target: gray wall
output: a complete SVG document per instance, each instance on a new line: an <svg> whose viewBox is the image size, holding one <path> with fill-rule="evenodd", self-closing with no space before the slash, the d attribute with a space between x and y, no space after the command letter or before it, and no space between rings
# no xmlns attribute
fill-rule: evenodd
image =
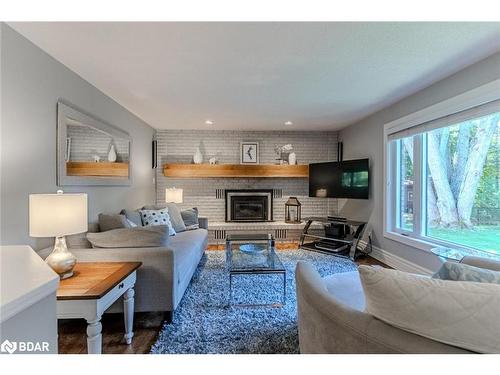
<svg viewBox="0 0 500 375"><path fill-rule="evenodd" d="M369 157L371 165L371 197L370 201L355 200L339 201L340 214L355 219L368 220L373 228L374 244L381 248L426 268L433 270L438 268L440 263L436 257L424 251L395 242L383 237L383 155L384 151L383 140L383 130L384 124L475 88L500 78L500 52L463 70L359 122L342 130L339 137L344 143L344 159Z"/></svg>
<svg viewBox="0 0 500 375"><path fill-rule="evenodd" d="M57 191L56 180L56 128L57 100L62 98L129 133L132 138L132 185L124 187L65 187L64 192L84 192L88 194L90 220L94 221L99 212L117 212L124 206L134 208L155 201L154 172L151 167L151 142L154 132L152 128L70 70L4 24L1 24L1 103L2 107L1 122L1 244L27 244L39 249L53 242L48 239L34 239L29 237L28 224L28 197L30 193L49 193Z"/></svg>
<svg viewBox="0 0 500 375"><path fill-rule="evenodd" d="M240 161L239 155L240 141L259 141L260 157L260 164L274 164L277 157L274 151L275 144L284 145L290 143L294 146L298 164L337 160L337 132L313 132L271 131L267 132L257 131L250 132L238 131L220 131L164 130L157 131L159 164L157 172L157 202L162 203L165 199L165 188L170 187L184 188L184 208L197 206L201 216L208 217L211 222L221 222L225 221L224 198L216 200L216 189L282 189L283 197L274 199L273 219L277 221L284 221L284 204L289 196L297 196L302 205L302 216L324 216L330 213L336 213L336 199L308 198L308 180L296 178L257 178L241 179L233 178L185 179L169 178L163 177L162 163L190 163L198 145L204 157L204 163L208 163L209 157L218 156L221 164L236 163L237 165Z"/></svg>

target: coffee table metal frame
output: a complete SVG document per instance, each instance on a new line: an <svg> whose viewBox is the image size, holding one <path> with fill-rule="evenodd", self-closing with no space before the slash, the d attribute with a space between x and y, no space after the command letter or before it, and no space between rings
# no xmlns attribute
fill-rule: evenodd
<svg viewBox="0 0 500 375"><path fill-rule="evenodd" d="M271 234L252 234L246 235L242 234L234 235L235 234L226 236L226 267L229 272L229 305L239 307L257 307L262 306L283 307L286 303L286 270L279 259L275 252L274 239ZM275 274L282 275L283 279L283 292L281 302L262 304L237 304L233 303L233 277L240 275L268 275L271 274ZM275 267L237 268L233 268L232 264L233 246L233 241L241 242L245 241L249 243L253 241L267 241L267 250L273 262L277 259L282 266L282 267L273 268Z"/></svg>

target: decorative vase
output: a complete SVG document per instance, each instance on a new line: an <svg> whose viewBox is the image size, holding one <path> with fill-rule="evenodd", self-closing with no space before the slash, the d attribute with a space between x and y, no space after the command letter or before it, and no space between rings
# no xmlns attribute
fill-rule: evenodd
<svg viewBox="0 0 500 375"><path fill-rule="evenodd" d="M296 156L295 152L291 152L289 155L288 160L290 165L295 165L296 163Z"/></svg>
<svg viewBox="0 0 500 375"><path fill-rule="evenodd" d="M203 161L203 156L201 152L199 146L193 156L193 162L196 164L201 164Z"/></svg>
<svg viewBox="0 0 500 375"><path fill-rule="evenodd" d="M111 162L115 162L117 160L117 156L114 145L111 145L110 150L108 154L108 161Z"/></svg>
<svg viewBox="0 0 500 375"><path fill-rule="evenodd" d="M55 272L59 274L61 279L65 279L71 277L73 274L73 269L76 263L77 259L67 248L65 237L56 237L54 249L45 261Z"/></svg>

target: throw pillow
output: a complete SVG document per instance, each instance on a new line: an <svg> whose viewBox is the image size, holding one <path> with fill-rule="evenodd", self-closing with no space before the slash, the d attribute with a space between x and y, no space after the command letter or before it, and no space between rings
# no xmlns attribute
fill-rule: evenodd
<svg viewBox="0 0 500 375"><path fill-rule="evenodd" d="M140 210L141 215L144 226L153 226L164 225L168 226L169 230L169 235L175 235L176 233L171 223L167 208L157 210Z"/></svg>
<svg viewBox="0 0 500 375"><path fill-rule="evenodd" d="M130 228L138 227L138 225L131 221L132 220L127 219L128 225L129 223Z"/></svg>
<svg viewBox="0 0 500 375"><path fill-rule="evenodd" d="M165 225L158 226L142 227L116 229L99 233L87 233L87 238L94 248L126 248L149 247L163 247L167 245L169 240L169 228Z"/></svg>
<svg viewBox="0 0 500 375"><path fill-rule="evenodd" d="M500 284L500 272L476 267L465 264L453 262L445 262L437 272L432 277L437 279L459 281L470 281L484 283L493 283Z"/></svg>
<svg viewBox="0 0 500 375"><path fill-rule="evenodd" d="M142 210L158 210L162 209L167 208L171 223L176 233L182 232L186 230L186 227L183 220L179 209L175 203L168 203L161 205L152 205L144 206Z"/></svg>
<svg viewBox="0 0 500 375"><path fill-rule="evenodd" d="M103 232L115 229L124 228L129 228L130 226L127 221L125 215L117 214L112 215L100 213L98 216L99 227L101 232Z"/></svg>
<svg viewBox="0 0 500 375"><path fill-rule="evenodd" d="M185 225L187 229L198 229L199 227L198 214L198 210L195 206L195 208L193 208L181 211L181 215Z"/></svg>
<svg viewBox="0 0 500 375"><path fill-rule="evenodd" d="M140 212L138 210L122 209L120 213L121 214L125 215L127 219L134 223L138 226L143 226Z"/></svg>
<svg viewBox="0 0 500 375"><path fill-rule="evenodd" d="M359 272L365 295L366 305L366 312L387 323L405 330L434 340L480 353L500 353L500 286L496 284L441 280L419 275L388 269L365 266L359 266Z"/></svg>

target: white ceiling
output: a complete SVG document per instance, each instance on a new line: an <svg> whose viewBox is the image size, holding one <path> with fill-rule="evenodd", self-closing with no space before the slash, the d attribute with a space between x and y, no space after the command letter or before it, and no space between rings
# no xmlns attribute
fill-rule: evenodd
<svg viewBox="0 0 500 375"><path fill-rule="evenodd" d="M267 130L335 130L357 121L455 72L500 50L500 23L179 23L50 23L9 23L12 27L75 72L154 127L162 129L177 128L206 129L205 120L214 120L213 129ZM287 120L294 122L293 126L282 125Z"/></svg>

